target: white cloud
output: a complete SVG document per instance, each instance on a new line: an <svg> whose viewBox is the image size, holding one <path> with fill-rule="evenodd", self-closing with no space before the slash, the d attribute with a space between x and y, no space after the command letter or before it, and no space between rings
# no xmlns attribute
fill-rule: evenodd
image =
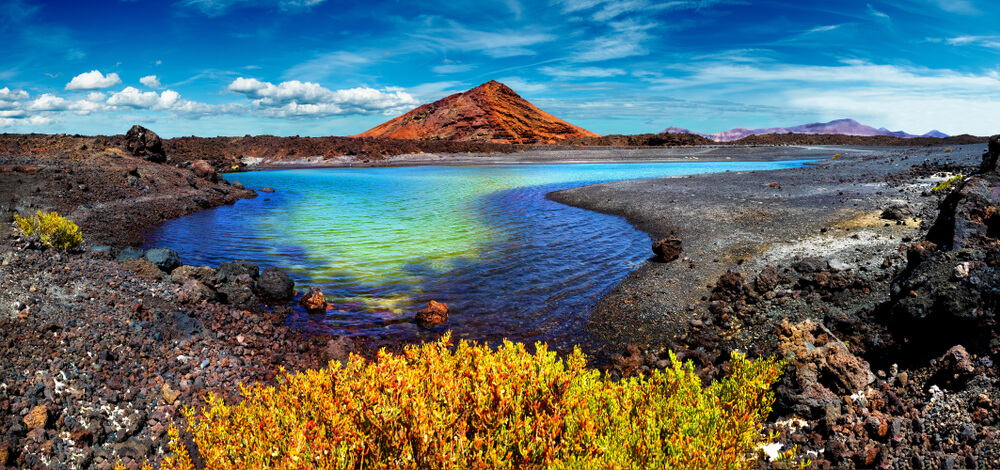
<svg viewBox="0 0 1000 470"><path fill-rule="evenodd" d="M340 90L331 90L314 83L292 80L275 85L269 82L263 82L256 79L239 77L228 86L229 91L242 94L252 100L252 104L260 114L270 117L304 117L351 114L391 114L403 109L415 106L420 103L409 94L397 88L378 90L370 88L356 88Z"/></svg>
<svg viewBox="0 0 1000 470"><path fill-rule="evenodd" d="M258 7L266 8L275 7L282 11L301 11L309 9L325 2L327 0L182 0L180 3L185 6L199 10L205 15L214 17L224 15L230 10L235 8Z"/></svg>
<svg viewBox="0 0 1000 470"><path fill-rule="evenodd" d="M320 80L336 73L341 73L345 71L353 71L372 62L372 55L362 54L344 51L336 51L316 56L314 59L296 65L284 72L283 77L295 77L307 80Z"/></svg>
<svg viewBox="0 0 1000 470"><path fill-rule="evenodd" d="M595 62L622 58L626 57L647 55L649 51L643 44L650 36L643 32L623 32L616 34L597 38L581 42L579 46L579 51L569 59L575 62Z"/></svg>
<svg viewBox="0 0 1000 470"><path fill-rule="evenodd" d="M29 98L29 94L23 90L17 89L12 90L7 87L3 87L5 88L0 88L0 100L7 101L20 101L25 100Z"/></svg>
<svg viewBox="0 0 1000 470"><path fill-rule="evenodd" d="M80 74L75 77L66 85L65 89L74 91L103 89L122 83L117 73L110 73L106 76L96 69L92 71Z"/></svg>
<svg viewBox="0 0 1000 470"><path fill-rule="evenodd" d="M140 77L140 83L150 88L156 89L161 87L161 83L158 79L156 75L152 75L148 76Z"/></svg>
<svg viewBox="0 0 1000 470"><path fill-rule="evenodd" d="M435 51L445 52L450 51L478 52L493 58L502 58L529 55L536 53L527 47L559 39L557 36L537 28L528 28L520 30L513 30L509 29L492 31L470 29L454 21L447 20L444 26L425 27L412 36L419 40L425 47ZM431 23L436 19L432 18Z"/></svg>
<svg viewBox="0 0 1000 470"><path fill-rule="evenodd" d="M106 98L106 94L101 92L91 92L85 98L87 101L96 102L104 101Z"/></svg>
<svg viewBox="0 0 1000 470"><path fill-rule="evenodd" d="M970 0L929 0L929 3L936 5L941 9L948 12L971 15L979 14L980 12Z"/></svg>
<svg viewBox="0 0 1000 470"><path fill-rule="evenodd" d="M143 92L133 87L127 87L121 91L113 94L107 100L107 104L116 107L126 107L140 109L165 110L174 110L178 105L182 105L188 101L180 99L180 94L172 90L166 90L159 94L153 91L147 92Z"/></svg>
<svg viewBox="0 0 1000 470"><path fill-rule="evenodd" d="M442 64L432 68L433 73L444 74L467 72L475 68L475 66L468 64Z"/></svg>
<svg viewBox="0 0 1000 470"><path fill-rule="evenodd" d="M542 67L538 69L541 73L561 79L598 78L607 78L627 74L624 70L616 68L585 67L579 68Z"/></svg>
<svg viewBox="0 0 1000 470"><path fill-rule="evenodd" d="M920 133L936 128L949 134L968 133L989 135L997 131L987 116L992 116L1000 103L992 97L1000 96L1000 74L991 71L981 74L960 73L952 70L877 64L861 61L844 61L841 65L817 66L789 64L735 64L723 62L697 63L674 67L682 72L671 77L648 79L654 85L649 89L679 93L706 101L732 101L761 106L786 107L788 113L810 114L817 119L853 118L874 125Z"/></svg>
<svg viewBox="0 0 1000 470"><path fill-rule="evenodd" d="M1000 49L1000 36L995 35L983 36L966 35L943 39L929 39L934 42L940 42L942 41L953 46L978 46L993 49Z"/></svg>

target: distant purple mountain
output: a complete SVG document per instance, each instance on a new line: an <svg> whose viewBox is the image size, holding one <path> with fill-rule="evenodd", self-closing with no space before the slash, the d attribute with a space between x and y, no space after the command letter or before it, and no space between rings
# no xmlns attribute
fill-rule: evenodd
<svg viewBox="0 0 1000 470"><path fill-rule="evenodd" d="M754 129L738 128L713 134L696 134L718 142L726 142L738 140L751 135L792 133L799 134L834 134L864 136L892 136L904 138L923 137L948 137L948 135L935 130L919 136L900 131L893 131L883 128L877 129L857 122L851 119L841 119L823 123L813 123L790 127ZM686 129L672 126L660 133L694 133Z"/></svg>

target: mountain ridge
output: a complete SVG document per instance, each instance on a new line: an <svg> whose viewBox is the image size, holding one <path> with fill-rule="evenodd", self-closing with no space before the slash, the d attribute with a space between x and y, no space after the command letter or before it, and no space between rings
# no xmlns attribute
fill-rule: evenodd
<svg viewBox="0 0 1000 470"><path fill-rule="evenodd" d="M852 119L845 118L822 123L816 122L788 127L783 127L752 129L740 127L712 134L695 133L687 129L673 126L666 129L660 133L688 133L700 135L716 142L729 142L739 140L749 136L771 134L786 134L790 133L812 135L837 134L855 136L887 136L904 138L933 137L943 138L949 136L936 130L920 135L909 134L903 131L891 131L883 127L878 129L858 122Z"/></svg>

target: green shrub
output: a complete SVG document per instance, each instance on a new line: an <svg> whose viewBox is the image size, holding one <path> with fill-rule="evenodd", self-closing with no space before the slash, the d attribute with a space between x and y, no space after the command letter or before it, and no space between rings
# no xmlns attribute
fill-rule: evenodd
<svg viewBox="0 0 1000 470"><path fill-rule="evenodd" d="M959 174L944 181L933 187L931 191L942 191L950 189L954 184L960 182L963 178L963 176Z"/></svg>
<svg viewBox="0 0 1000 470"><path fill-rule="evenodd" d="M35 214L27 217L15 216L15 223L22 233L28 236L38 236L44 245L63 250L67 250L78 247L83 242L79 227L71 221L59 215L55 212L45 213L39 211Z"/></svg>
<svg viewBox="0 0 1000 470"><path fill-rule="evenodd" d="M703 388L690 363L682 364L671 354L672 367L644 378L631 378L616 382L600 378L599 372L586 369L586 358L578 349L563 361L539 343L532 355L522 345L506 341L497 349L461 342L453 347L448 334L436 343L408 347L404 355L381 354L370 364L355 356L344 366L332 361L329 369L282 375L277 387L241 387L245 401L232 407L213 395L202 411L184 410L191 432L208 469L308 468L313 469L407 469L590 468L721 469L754 467L763 421L773 405L771 386L781 375L783 362L773 359L751 362L738 352L731 355L731 377ZM162 469L187 470L195 468L176 428L170 430L172 454L165 459Z"/></svg>

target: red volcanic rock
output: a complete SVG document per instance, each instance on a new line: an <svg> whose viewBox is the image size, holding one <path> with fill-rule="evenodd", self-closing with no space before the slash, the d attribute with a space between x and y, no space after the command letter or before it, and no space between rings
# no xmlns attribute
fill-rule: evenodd
<svg viewBox="0 0 1000 470"><path fill-rule="evenodd" d="M458 141L477 141L499 143L535 144L549 144L576 137L600 137L594 133L568 123L537 108L502 83L490 81L468 91L452 95L432 103L422 106L354 137L372 137L402 139L424 139Z"/></svg>
<svg viewBox="0 0 1000 470"><path fill-rule="evenodd" d="M303 296L298 303L310 311L319 310L325 310L326 306L325 296L321 290L317 287L311 285L309 292L303 295Z"/></svg>
<svg viewBox="0 0 1000 470"><path fill-rule="evenodd" d="M192 163L191 168L192 172L197 176L201 178L206 179L212 182L218 182L219 178L219 174L211 164L204 160L197 160Z"/></svg>
<svg viewBox="0 0 1000 470"><path fill-rule="evenodd" d="M658 257L658 261L667 262L677 259L682 250L682 242L680 239L672 238L664 238L655 242L652 246L652 250Z"/></svg>
<svg viewBox="0 0 1000 470"><path fill-rule="evenodd" d="M426 326L440 324L446 322L448 318L448 308L446 303L431 300L424 309L417 312L416 317L416 321L421 325Z"/></svg>

